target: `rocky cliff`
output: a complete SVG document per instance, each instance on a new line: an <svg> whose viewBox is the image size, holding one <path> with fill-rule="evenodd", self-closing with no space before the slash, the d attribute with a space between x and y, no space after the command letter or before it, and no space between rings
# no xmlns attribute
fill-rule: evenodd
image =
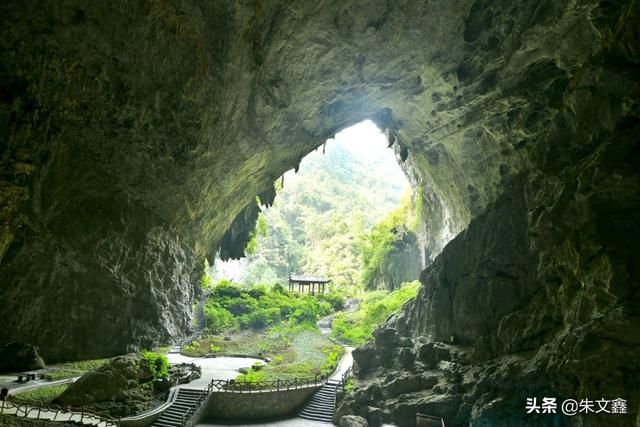
<svg viewBox="0 0 640 427"><path fill-rule="evenodd" d="M392 291L400 287L401 283L417 280L423 267L418 238L416 233L402 225L393 228L390 232L393 237L390 245L390 249L380 261L380 263L370 276L371 282L362 284L367 288L373 290L387 290Z"/></svg>
<svg viewBox="0 0 640 427"><path fill-rule="evenodd" d="M273 181L338 130L369 117L384 130L424 202L428 252L440 255L423 275L424 288L400 318L390 321L397 331L366 351L373 361L360 374L414 372L433 379L418 383L418 397L381 387L383 410L398 420L437 395L452 402L446 415L456 422L508 423L522 413L520 395L531 392L595 398L609 393L628 398L633 412L638 408L637 329L638 305L638 65L640 61L639 7L633 0L536 1L460 0L339 2L147 0L141 1L27 0L0 4L0 301L0 341L24 341L40 346L45 360L111 354L178 338L188 332L188 320L203 259L223 247L226 256L238 256L255 214L255 196L270 197ZM452 343L447 356L429 350L438 342ZM627 417L603 421L623 424Z"/></svg>

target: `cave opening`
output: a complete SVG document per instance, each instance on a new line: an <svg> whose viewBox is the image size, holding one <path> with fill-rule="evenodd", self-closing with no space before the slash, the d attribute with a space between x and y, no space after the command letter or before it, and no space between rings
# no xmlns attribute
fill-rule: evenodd
<svg viewBox="0 0 640 427"><path fill-rule="evenodd" d="M207 272L213 280L225 279L245 283L286 283L290 275L301 274L322 276L331 280L335 288L354 287L361 281L362 248L361 242L374 226L392 214L406 216L403 220L387 218L388 224L379 224L397 235L396 261L405 260L386 278L368 284L368 288L396 288L402 283L417 279L425 263L425 250L419 230L421 207L416 206L420 201L410 184L402 167L402 154L389 143L389 137L373 122L367 119L341 130L303 158L297 167L286 172L276 182L277 194L272 206L260 205L261 212L245 249L245 258L222 261L218 254Z"/></svg>
<svg viewBox="0 0 640 427"><path fill-rule="evenodd" d="M354 389L336 408L334 422L350 425L415 425L417 412L443 417L447 425L555 425L626 426L638 424L640 403L639 310L640 181L637 161L639 134L639 2L628 0L566 2L461 0L453 2L369 0L366 5L354 2L228 1L29 1L0 5L0 295L0 369L18 377L46 363L103 358L185 340L202 326L191 324L193 310L213 314L206 327L265 325L280 316L279 326L315 325L300 301L324 315L331 302L274 292L271 288L226 287L234 307L200 301L204 258L242 256L261 207L276 200L275 181L342 127L368 117L383 130L416 192L412 211L420 220L421 286L388 289L378 302L396 307L409 290L418 294L374 331L358 329L347 315L334 323L351 340L366 338L354 352ZM240 340L185 343L185 352L214 352L239 341L256 344L249 350L267 352L277 338L255 334ZM58 366L57 374L75 375L92 364ZM385 226L368 241L394 242ZM578 413L563 413L563 403L585 402ZM553 415L536 406L550 399L558 404ZM589 401L607 405L601 414L589 413ZM386 314L371 301L371 316Z"/></svg>

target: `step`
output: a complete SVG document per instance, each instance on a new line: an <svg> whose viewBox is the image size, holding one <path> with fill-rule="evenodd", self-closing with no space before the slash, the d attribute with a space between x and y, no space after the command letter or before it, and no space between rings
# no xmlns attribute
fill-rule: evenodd
<svg viewBox="0 0 640 427"><path fill-rule="evenodd" d="M203 395L200 393L178 393L177 398L178 399L182 398L189 399L198 399L198 398Z"/></svg>
<svg viewBox="0 0 640 427"><path fill-rule="evenodd" d="M163 419L170 421L174 421L181 422L182 419L184 414L180 413L182 414L174 414L170 416L168 416L165 414L160 418Z"/></svg>
<svg viewBox="0 0 640 427"><path fill-rule="evenodd" d="M186 406L192 406L198 402L199 401L194 401L181 399L181 400L176 399L172 404L173 407L173 405Z"/></svg>
<svg viewBox="0 0 640 427"><path fill-rule="evenodd" d="M335 411L330 411L320 410L316 408L305 408L299 413L301 414L312 415L325 416L329 416L329 417L333 416L334 412Z"/></svg>
<svg viewBox="0 0 640 427"><path fill-rule="evenodd" d="M326 417L310 416L302 415L302 414L297 417L304 419L314 421L325 422L332 423L332 417Z"/></svg>
<svg viewBox="0 0 640 427"><path fill-rule="evenodd" d="M332 411L334 410L334 406L333 402L329 403L315 402L310 402L304 407L307 408L320 408Z"/></svg>
<svg viewBox="0 0 640 427"><path fill-rule="evenodd" d="M332 395L314 395L312 399L313 400L329 401L333 401L335 398L335 394L330 394Z"/></svg>

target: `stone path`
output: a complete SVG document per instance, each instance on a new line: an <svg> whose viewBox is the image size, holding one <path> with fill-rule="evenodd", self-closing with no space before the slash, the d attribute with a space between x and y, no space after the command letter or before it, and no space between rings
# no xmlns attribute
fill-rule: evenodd
<svg viewBox="0 0 640 427"><path fill-rule="evenodd" d="M199 358L185 356L178 353L174 353L172 348L172 351L166 355L170 364L187 363L193 363L201 368L201 378L177 387L181 388L202 389L206 388L212 379L220 380L235 379L239 374L239 369L250 367L257 362L265 363L262 359L246 357L231 357Z"/></svg>

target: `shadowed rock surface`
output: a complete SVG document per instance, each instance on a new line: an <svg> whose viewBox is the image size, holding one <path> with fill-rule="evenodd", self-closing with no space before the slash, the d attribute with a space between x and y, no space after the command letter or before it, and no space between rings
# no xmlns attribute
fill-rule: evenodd
<svg viewBox="0 0 640 427"><path fill-rule="evenodd" d="M0 4L0 298L6 306L0 317L0 341L19 340L38 345L46 360L108 355L172 340L187 334L203 258L221 249L225 257L239 256L257 213L255 195L273 202L273 182L286 170L297 167L302 157L344 127L370 117L385 131L412 183L423 194L427 247L434 262L422 275L423 290L386 328L394 327L399 339L372 343L360 350L361 389L344 405L343 414L365 410L395 420L407 420L416 409L446 416L453 426L473 422L506 425L547 422L535 418L523 420L523 396L548 394L562 398L627 398L633 416L561 420L564 424L632 425L640 400L638 259L640 190L638 75L640 60L640 9L634 1L512 1L500 0L317 2L257 1L27 1ZM429 349L433 342L446 342L449 357ZM392 379L417 377L391 387ZM388 378L371 391L373 378Z"/></svg>

